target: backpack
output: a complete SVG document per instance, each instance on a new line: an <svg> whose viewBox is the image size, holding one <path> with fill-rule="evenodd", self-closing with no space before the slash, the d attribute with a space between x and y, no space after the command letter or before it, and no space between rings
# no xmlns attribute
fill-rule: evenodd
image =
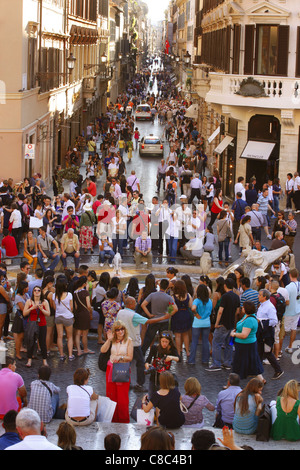
<svg viewBox="0 0 300 470"><path fill-rule="evenodd" d="M274 298L276 302L275 306L277 314L278 320L281 321L285 312L286 308L286 302L284 298L280 293L275 293L277 294L271 294L271 298L272 296Z"/></svg>
<svg viewBox="0 0 300 470"><path fill-rule="evenodd" d="M168 195L173 195L175 194L175 190L173 184L174 183L169 182L167 187L167 191Z"/></svg>

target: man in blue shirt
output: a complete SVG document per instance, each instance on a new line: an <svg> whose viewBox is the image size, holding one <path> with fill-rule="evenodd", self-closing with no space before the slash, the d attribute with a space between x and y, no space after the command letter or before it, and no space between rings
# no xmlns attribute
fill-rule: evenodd
<svg viewBox="0 0 300 470"><path fill-rule="evenodd" d="M216 421L214 427L218 428L222 428L226 425L231 429L234 416L234 405L236 397L242 390L240 386L240 377L234 373L230 373L226 389L219 392L217 399L216 406L217 415L216 416Z"/></svg>
<svg viewBox="0 0 300 470"><path fill-rule="evenodd" d="M247 202L242 199L242 194L241 192L237 192L236 196L236 200L234 202L232 206L232 210L234 214L233 227L234 238L235 240L239 229L240 223L242 217L245 213L245 209L248 205Z"/></svg>
<svg viewBox="0 0 300 470"><path fill-rule="evenodd" d="M14 410L9 410L5 415L3 419L3 428L5 429L5 433L4 434L0 436L0 450L4 450L8 447L18 443L22 441L16 429L16 417L18 413Z"/></svg>
<svg viewBox="0 0 300 470"><path fill-rule="evenodd" d="M258 295L258 291L255 290L250 288L251 283L249 278L245 277L241 279L241 284L243 291L243 292L240 298L240 307L242 308L244 302L249 301L253 302L255 305L256 311L257 309L259 304Z"/></svg>

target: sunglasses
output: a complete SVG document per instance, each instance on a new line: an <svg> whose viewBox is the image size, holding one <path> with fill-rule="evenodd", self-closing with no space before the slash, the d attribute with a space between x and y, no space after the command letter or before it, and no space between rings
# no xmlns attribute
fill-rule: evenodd
<svg viewBox="0 0 300 470"><path fill-rule="evenodd" d="M39 289L34 289L33 292L41 292L41 290Z"/></svg>
<svg viewBox="0 0 300 470"><path fill-rule="evenodd" d="M162 333L161 336L161 338L165 338L170 339L170 335L165 333Z"/></svg>
<svg viewBox="0 0 300 470"><path fill-rule="evenodd" d="M116 331L114 332L118 332L126 330L124 329L126 328L122 327L114 330Z"/></svg>

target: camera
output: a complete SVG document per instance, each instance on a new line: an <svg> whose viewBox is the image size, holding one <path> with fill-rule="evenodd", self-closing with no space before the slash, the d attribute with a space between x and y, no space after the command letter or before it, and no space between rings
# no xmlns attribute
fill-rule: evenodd
<svg viewBox="0 0 300 470"><path fill-rule="evenodd" d="M167 356L165 355L161 358L155 359L155 365L151 364L148 369L144 371L146 375L150 374L153 372L157 372L159 373L164 371L166 366L165 361L165 360Z"/></svg>

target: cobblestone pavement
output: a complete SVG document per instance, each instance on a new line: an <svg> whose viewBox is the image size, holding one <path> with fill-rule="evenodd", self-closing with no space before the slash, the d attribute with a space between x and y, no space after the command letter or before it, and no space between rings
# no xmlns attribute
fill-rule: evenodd
<svg viewBox="0 0 300 470"><path fill-rule="evenodd" d="M100 347L97 343L97 336L94 332L89 337L89 348L93 350L96 354L83 356L71 362L60 363L58 353L53 353L49 360L49 364L52 370L52 375L50 380L61 388L60 399L60 404L65 403L67 398L66 387L73 383L73 374L78 367L86 367L90 369L91 375L89 383L99 395L105 395L105 373L98 369L98 357ZM191 366L186 363L186 355L184 351L182 362L171 367L179 379L179 387L182 394L184 393L184 381L191 376L197 377L202 386L202 392L214 405L218 394L226 382L230 371L207 372L201 364L201 348L199 344L195 366ZM138 151L134 151L132 162L127 165L127 174L130 174L131 169L135 169L140 182L146 205L150 203L156 190L156 168L160 159L148 158L139 158ZM284 352L280 362L284 375L277 381L270 380L274 372L270 365L266 365L264 375L267 381L263 391L264 402L268 402L276 397L277 391L281 389L287 381L294 378L299 380L299 365L293 364L291 355ZM17 372L23 377L27 390L30 395L30 383L36 379L38 367L43 363L39 355L30 370L25 367L26 359L24 355L24 360L17 362ZM156 120L154 125L150 123L137 123L142 136L150 133L162 135L163 130ZM204 417L206 425L213 425L215 413L204 410ZM7 341L8 353L14 355L14 341ZM130 410L133 405L137 396L134 391L130 389ZM238 258L238 248L233 244L231 254L233 260ZM300 255L300 244L296 242L294 250L296 261ZM262 233L262 244L268 247L271 243ZM134 362L132 368L132 383L135 384L136 372ZM98 193L102 193L103 177L98 182ZM98 261L98 255L91 258L92 265ZM241 387L245 386L248 380L242 380ZM286 346L289 338L285 338L283 351ZM200 275L195 267L195 279ZM213 256L217 261L217 248ZM296 219L299 224L300 217L296 215ZM149 380L147 376L145 386L146 388ZM300 350L298 356L300 359Z"/></svg>
<svg viewBox="0 0 300 470"><path fill-rule="evenodd" d="M61 388L60 399L60 404L65 403L67 398L66 391L66 387L73 383L73 375L76 369L80 367L90 368L91 375L89 383L98 394L105 396L105 373L99 370L98 365L98 359L100 347L97 343L97 335L92 332L89 336L89 348L95 352L95 354L86 355L79 358L72 362L68 362L60 363L58 353L54 352L48 363L52 370L51 381ZM197 377L202 386L202 394L206 396L213 404L215 404L218 393L226 383L229 371L207 372L201 364L201 345L199 345L197 353L196 366L187 365L185 350L183 353L183 360L180 364L173 365L171 370L178 376L180 393L184 394L184 383L187 378L193 376ZM267 381L263 391L264 402L268 402L275 398L277 391L281 389L288 380L293 379L299 379L299 365L293 365L291 355L284 352L280 362L281 366L284 370L284 374L280 379L275 381L270 379L274 373L271 365L266 365L264 376ZM25 367L26 362L24 354L24 360L17 362L17 372L22 376L29 395L30 393L30 383L37 378L37 371L42 362L40 355L33 361L33 365L30 370ZM214 413L204 410L204 418L206 424L212 426L214 421ZM134 404L137 394L131 389L129 394L130 402L130 409ZM14 341L7 341L8 354L14 354ZM135 384L136 373L135 362L133 362L132 369L132 384ZM242 388L249 381L244 379L241 383ZM148 377L146 377L145 389L148 385ZM284 347L286 347L288 338L285 338ZM298 356L300 360L300 350Z"/></svg>

